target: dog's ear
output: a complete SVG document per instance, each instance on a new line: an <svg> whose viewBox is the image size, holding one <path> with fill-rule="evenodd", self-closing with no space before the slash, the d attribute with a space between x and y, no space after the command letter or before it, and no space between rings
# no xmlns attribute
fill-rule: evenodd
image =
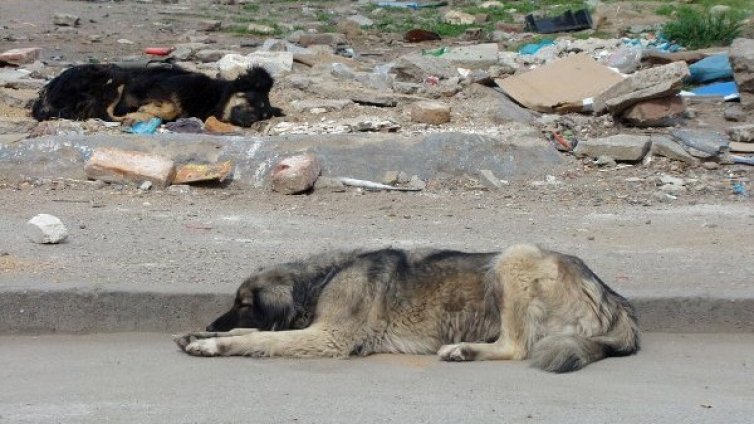
<svg viewBox="0 0 754 424"><path fill-rule="evenodd" d="M247 92L251 91L268 94L274 84L274 80L267 70L260 67L253 67L245 72L245 73L237 77L233 82L235 92Z"/></svg>
<svg viewBox="0 0 754 424"><path fill-rule="evenodd" d="M255 316L259 324L260 330L272 331L289 330L294 314L294 301L291 287L287 285L276 285L263 288L255 289L254 294Z"/></svg>

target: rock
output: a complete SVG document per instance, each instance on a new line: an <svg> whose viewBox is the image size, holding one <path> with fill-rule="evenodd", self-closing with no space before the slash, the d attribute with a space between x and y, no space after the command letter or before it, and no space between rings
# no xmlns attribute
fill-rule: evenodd
<svg viewBox="0 0 754 424"><path fill-rule="evenodd" d="M233 51L217 49L203 49L195 52L194 57L199 61L206 63L217 62L227 56L236 54Z"/></svg>
<svg viewBox="0 0 754 424"><path fill-rule="evenodd" d="M122 38L115 41L119 44L130 45L136 44L134 42L128 39Z"/></svg>
<svg viewBox="0 0 754 424"><path fill-rule="evenodd" d="M172 185L167 188L168 193L186 195L191 193L191 186L184 184L179 184L175 185Z"/></svg>
<svg viewBox="0 0 754 424"><path fill-rule="evenodd" d="M731 140L737 142L754 143L754 124L749 124L751 125L747 125L732 127L727 130L727 132Z"/></svg>
<svg viewBox="0 0 754 424"><path fill-rule="evenodd" d="M626 161L633 162L640 161L646 154L649 150L651 143L650 137L646 136L630 135L615 135L610 137L600 138L592 138L580 141L574 151L577 156L588 156L594 158L602 156L609 156L617 161Z"/></svg>
<svg viewBox="0 0 754 424"><path fill-rule="evenodd" d="M707 158L716 156L727 151L729 141L727 137L720 133L715 131L700 129L692 129L680 128L672 131L672 136L682 144L687 147L690 153L696 157Z"/></svg>
<svg viewBox="0 0 754 424"><path fill-rule="evenodd" d="M408 183L408 187L415 190L424 190L426 187L426 182L423 180L417 175L413 175L409 181Z"/></svg>
<svg viewBox="0 0 754 424"><path fill-rule="evenodd" d="M308 47L314 45L324 45L335 46L339 44L346 44L347 41L344 35L339 33L317 33L313 34L305 33L300 35L297 42L304 47Z"/></svg>
<svg viewBox="0 0 754 424"><path fill-rule="evenodd" d="M730 47L730 61L734 72L734 76L739 92L754 93L754 39L742 38L737 38L732 43Z"/></svg>
<svg viewBox="0 0 754 424"><path fill-rule="evenodd" d="M191 58L199 51L208 47L208 45L204 43L180 43L175 45L175 49L173 50L169 56L178 60L181 61L189 60Z"/></svg>
<svg viewBox="0 0 754 424"><path fill-rule="evenodd" d="M720 168L720 164L716 162L710 161L706 161L702 163L702 167L707 170L716 170Z"/></svg>
<svg viewBox="0 0 754 424"><path fill-rule="evenodd" d="M604 155L600 156L595 159L594 164L599 167L611 168L616 166L617 164L615 160L612 157Z"/></svg>
<svg viewBox="0 0 754 424"><path fill-rule="evenodd" d="M140 183L144 181L149 181L158 186L165 187L171 183L175 175L176 171L173 161L162 156L134 151L130 151L107 147L95 149L84 168L87 178L95 180L102 180L107 182L124 183L129 182Z"/></svg>
<svg viewBox="0 0 754 424"><path fill-rule="evenodd" d="M741 122L746 121L747 117L747 113L742 109L740 105L733 103L725 103L724 112L724 116L725 120L735 122Z"/></svg>
<svg viewBox="0 0 754 424"><path fill-rule="evenodd" d="M651 146L651 153L654 155L666 157L672 160L681 161L694 166L699 165L699 160L691 155L680 145L667 136L657 135L652 135L651 138L652 145Z"/></svg>
<svg viewBox="0 0 754 424"><path fill-rule="evenodd" d="M687 190L686 186L681 185L669 184L665 184L660 187L660 191L667 194L674 196L678 196L685 193Z"/></svg>
<svg viewBox="0 0 754 424"><path fill-rule="evenodd" d="M22 90L24 91L10 89L0 88L0 104L4 104L16 108L26 108L37 96L37 92L34 90Z"/></svg>
<svg viewBox="0 0 754 424"><path fill-rule="evenodd" d="M644 70L635 73L614 85L594 98L594 112L601 113L608 111L614 114L620 113L629 107L645 100L673 96L679 93L683 85L683 80L691 75L685 62L675 62L670 64Z"/></svg>
<svg viewBox="0 0 754 424"><path fill-rule="evenodd" d="M480 44L454 47L440 57L440 59L449 61L456 65L473 68L485 68L497 64L499 59L499 48L497 43Z"/></svg>
<svg viewBox="0 0 754 424"><path fill-rule="evenodd" d="M57 26L67 26L74 27L80 25L80 17L74 15L61 13L56 13L53 17L53 24Z"/></svg>
<svg viewBox="0 0 754 424"><path fill-rule="evenodd" d="M451 65L448 61L431 56L424 56L415 52L414 54L405 55L397 59L395 67L392 69L396 72L398 81L409 82L422 83L427 77L434 76L442 79L446 79L458 76L457 68Z"/></svg>
<svg viewBox="0 0 754 424"><path fill-rule="evenodd" d="M447 12L443 15L443 22L453 25L469 25L474 24L475 20L475 16L470 14L458 11L451 10Z"/></svg>
<svg viewBox="0 0 754 424"><path fill-rule="evenodd" d="M276 32L275 28L267 25L255 23L250 23L247 27L247 31L252 34L271 35Z"/></svg>
<svg viewBox="0 0 754 424"><path fill-rule="evenodd" d="M56 244L66 239L68 235L67 229L60 219L52 215L46 214L38 214L28 221L25 226L24 230L26 237L36 244Z"/></svg>
<svg viewBox="0 0 754 424"><path fill-rule="evenodd" d="M364 105L382 107L396 107L398 102L395 97L388 94L381 94L378 92L372 92L364 90L364 91L350 93L350 97L353 102Z"/></svg>
<svg viewBox="0 0 754 424"><path fill-rule="evenodd" d="M409 95L412 95L417 93L423 89L423 85L421 84L405 82L393 82L393 90L397 93Z"/></svg>
<svg viewBox="0 0 754 424"><path fill-rule="evenodd" d="M368 88L381 91L388 91L392 90L393 82L392 76L386 73L364 72L359 72L355 74L355 80Z"/></svg>
<svg viewBox="0 0 754 424"><path fill-rule="evenodd" d="M305 112L315 108L321 108L330 111L341 110L347 106L353 104L351 100L346 99L308 99L304 100L299 100L291 102L291 107L298 112Z"/></svg>
<svg viewBox="0 0 754 424"><path fill-rule="evenodd" d="M236 126L219 120L213 116L209 116L204 123L204 130L210 133L221 134L231 134L240 132L242 130Z"/></svg>
<svg viewBox="0 0 754 424"><path fill-rule="evenodd" d="M450 106L440 102L432 101L420 101L411 105L410 112L412 121L422 123L437 125L449 122L451 109Z"/></svg>
<svg viewBox="0 0 754 424"><path fill-rule="evenodd" d="M308 191L313 187L320 173L320 166L317 157L312 154L305 154L286 158L280 161L271 172L272 185L272 189L277 192L284 194L296 194Z"/></svg>
<svg viewBox="0 0 754 424"><path fill-rule="evenodd" d="M501 2L497 1L485 1L478 6L483 9L497 8L501 8L504 6Z"/></svg>
<svg viewBox="0 0 754 424"><path fill-rule="evenodd" d="M684 100L679 96L668 97L648 100L635 104L624 111L621 118L626 123L638 127L664 127L677 125L683 118L686 109Z"/></svg>
<svg viewBox="0 0 754 424"><path fill-rule="evenodd" d="M56 120L38 122L35 127L30 131L29 138L35 138L45 136L57 136L80 135L85 135L85 130L82 122L65 120L66 119L60 119Z"/></svg>
<svg viewBox="0 0 754 424"><path fill-rule="evenodd" d="M34 63L40 57L42 49L37 47L31 47L29 48L20 48L8 50L0 54L0 61L18 65Z"/></svg>
<svg viewBox="0 0 754 424"><path fill-rule="evenodd" d="M248 69L255 66L259 66L265 69L274 77L278 76L286 72L290 72L293 65L293 54L289 52L272 52L258 51L244 56L236 54L228 54L223 57L217 63L222 77L226 79L234 79L243 73Z"/></svg>
<svg viewBox="0 0 754 424"><path fill-rule="evenodd" d="M206 32L212 32L217 31L221 28L222 22L219 20L208 19L210 20L202 20L198 22L198 30Z"/></svg>
<svg viewBox="0 0 754 424"><path fill-rule="evenodd" d="M301 75L291 75L286 78L287 82L293 87L300 90L304 90L308 88L311 84L312 80L308 77Z"/></svg>

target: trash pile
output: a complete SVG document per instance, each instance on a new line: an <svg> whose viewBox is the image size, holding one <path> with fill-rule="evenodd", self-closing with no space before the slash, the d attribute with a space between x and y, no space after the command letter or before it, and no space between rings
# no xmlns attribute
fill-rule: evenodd
<svg viewBox="0 0 754 424"><path fill-rule="evenodd" d="M458 11L442 9L446 21L468 26L464 35L455 41L423 28L412 28L383 50L360 50L352 41L348 28L367 29L375 23L363 15L350 15L327 31L295 29L285 37L274 36L248 44L217 46L200 37L168 46L136 45L144 59L168 60L187 69L232 80L251 66L265 67L276 79L273 95L287 114L249 129L237 128L212 119L203 122L193 117L165 123L156 118L126 128L134 134L191 133L277 135L370 132L476 131L502 136L509 125L528 125L542 134L542 145L591 160L598 167L643 163L658 155L693 166L709 163L754 165L754 65L754 39L737 38L730 48L690 51L649 31L624 37L581 39L565 35L520 44L533 34L559 33L593 27L592 16L585 10L550 16L526 15L523 32L496 31L488 37L473 27L479 19ZM0 54L0 100L22 109L53 73L41 62L42 48L12 49ZM29 137L123 131L116 125L95 120L79 123L59 121L36 123L22 118L1 122L0 134L24 133ZM696 110L724 103L724 128L695 120ZM447 7L447 3L407 2L375 2L374 9L395 8L419 11ZM169 166L163 164L156 185L173 178Z"/></svg>

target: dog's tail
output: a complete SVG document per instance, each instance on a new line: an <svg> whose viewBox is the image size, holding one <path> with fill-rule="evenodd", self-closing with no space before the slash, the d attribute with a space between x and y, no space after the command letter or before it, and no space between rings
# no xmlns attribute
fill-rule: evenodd
<svg viewBox="0 0 754 424"><path fill-rule="evenodd" d="M532 366L551 372L561 373L575 371L580 369L591 363L610 356L626 356L636 353L639 349L639 333L636 320L631 309L620 308L617 312L612 327L608 333L603 335L590 337L575 335L553 335L545 336L534 344L531 355Z"/></svg>

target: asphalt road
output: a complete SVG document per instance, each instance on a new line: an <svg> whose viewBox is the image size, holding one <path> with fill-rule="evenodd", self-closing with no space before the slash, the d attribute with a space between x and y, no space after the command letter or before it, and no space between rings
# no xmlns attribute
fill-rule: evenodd
<svg viewBox="0 0 754 424"><path fill-rule="evenodd" d="M754 334L678 335L647 333L642 350L637 356L604 360L573 374L553 375L529 368L525 363L444 363L431 356L383 355L349 360L306 360L231 358L193 358L179 352L166 334L130 333L122 334L79 336L0 337L0 423L361 423L384 422L411 423L509 422L517 423L751 423L754 412Z"/></svg>

